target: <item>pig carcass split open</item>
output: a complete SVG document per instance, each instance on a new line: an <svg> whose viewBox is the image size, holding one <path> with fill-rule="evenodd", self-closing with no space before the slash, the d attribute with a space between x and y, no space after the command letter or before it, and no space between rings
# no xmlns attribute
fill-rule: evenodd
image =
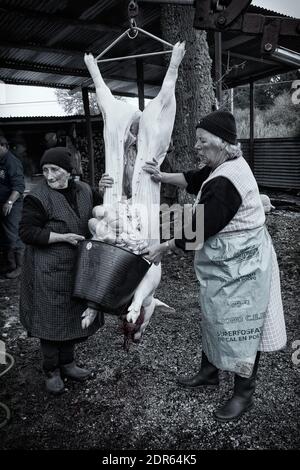
<svg viewBox="0 0 300 470"><path fill-rule="evenodd" d="M113 204L121 200L122 196L122 190L124 166L124 149L127 137L129 136L131 126L138 122L142 111L137 110L129 104L115 98L105 83L102 77L96 61L92 54L85 54L84 60L95 86L97 101L103 117L104 126L103 131L105 146L105 171L114 178L114 183L113 187L106 190L104 196L104 206Z"/></svg>
<svg viewBox="0 0 300 470"><path fill-rule="evenodd" d="M127 236L131 237L131 251L137 252L142 251L147 242L149 246L159 242L160 236L159 231L160 185L152 181L150 175L141 169L146 161L158 161L158 168L163 161L170 143L176 112L175 87L178 74L178 68L183 58L185 51L185 43L177 43L173 49L169 66L159 94L148 104L143 112L137 111L128 104L114 98L102 78L97 63L91 54L85 54L85 62L95 84L97 100L103 116L104 124L105 158L105 168L107 173L114 178L113 188L105 190L104 205L94 208L94 218L89 221L89 225L93 238L111 242L129 249ZM126 317L128 322L136 322L143 306L144 312L144 320L139 330L135 334L135 339L139 339L146 327L159 301L153 297L161 278L161 264L151 266L136 290ZM88 308L83 317L83 326L88 326L97 315ZM124 197L132 196L130 201L124 199ZM111 221L115 221L115 227L112 226Z"/></svg>
<svg viewBox="0 0 300 470"><path fill-rule="evenodd" d="M170 143L176 111L175 87L178 74L178 68L185 54L184 44L177 43L173 50L170 64L159 94L147 105L140 118L138 138L138 149L132 183L132 200L134 205L145 207L144 214L147 214L148 224L142 224L141 228L142 238L148 239L149 246L158 243L160 238L159 229L160 194L160 185L152 181L150 175L141 169L146 161L156 160L159 168L163 161ZM133 322L137 320L142 305L145 311L145 320L140 329L141 334L146 328L156 305L153 301L153 296L161 278L161 264L151 266L136 290L133 300L128 310L127 320ZM134 338L140 337L138 331Z"/></svg>
<svg viewBox="0 0 300 470"><path fill-rule="evenodd" d="M178 68L183 58L185 51L185 43L177 43L173 49L169 66L160 91L156 97L146 106L140 118L139 125L137 152L132 184L132 201L134 205L143 205L148 216L148 225L142 226L141 230L144 237L149 240L150 246L159 242L160 185L151 180L151 176L142 169L146 162L154 160L158 161L158 168L162 164L169 146L173 129L176 111L175 87L178 74Z"/></svg>
<svg viewBox="0 0 300 470"><path fill-rule="evenodd" d="M131 181L136 155L136 138L138 131L141 112L123 101L115 98L103 80L97 64L92 54L86 54L84 59L95 85L97 100L103 116L104 126L105 156L105 171L114 178L113 187L105 190L103 206L94 208L94 218L90 221L89 226L94 239L109 242L128 249L139 255L147 246L146 240L141 239L139 216L128 201L131 190Z"/></svg>

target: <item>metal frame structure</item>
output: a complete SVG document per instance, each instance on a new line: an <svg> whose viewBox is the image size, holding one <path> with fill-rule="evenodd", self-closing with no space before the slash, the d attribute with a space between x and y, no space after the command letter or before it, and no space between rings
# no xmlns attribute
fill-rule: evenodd
<svg viewBox="0 0 300 470"><path fill-rule="evenodd" d="M89 51L102 62L101 72L112 92L126 96L138 96L140 109L144 107L144 97L153 98L158 92L165 73L165 65L159 48L155 43L152 52L147 52L152 48L151 39L160 39L160 8L168 4L178 5L195 10L195 27L206 30L211 57L215 57L214 70L218 94L222 96L222 84L230 88L276 74L280 74L297 68L300 50L299 21L258 7L253 7L248 0L128 0L124 3L117 0L86 0L82 2L61 2L54 0L35 2L24 0L0 0L0 80L8 84L19 84L71 89L84 89L85 109L89 109L87 87L92 88L83 59L84 52ZM131 41L115 42L115 37L123 30L132 39L140 34L131 56ZM115 43L118 57L103 57ZM124 66L124 58L133 59ZM135 21L139 14L138 27ZM100 47L104 49L102 53L98 53Z"/></svg>
<svg viewBox="0 0 300 470"><path fill-rule="evenodd" d="M195 0L195 10L194 28L214 32L215 48L215 77L217 85L216 94L219 103L222 104L222 58L221 54L222 48L222 32L227 31L240 32L249 35L261 35L261 47L260 52L263 60L268 60L268 56L295 68L300 67L300 54L285 48L279 46L278 43L282 36L295 37L300 37L300 19L264 16L258 14L246 13L247 9L251 3L251 0L222 0L218 1L206 0ZM251 169L254 169L254 80L250 80L250 162Z"/></svg>
<svg viewBox="0 0 300 470"><path fill-rule="evenodd" d="M123 33L111 44L103 51L96 57L97 63L104 62L108 62L122 60L137 58L140 58L157 55L172 53L174 45L140 28L134 25L130 28L129 28ZM139 32L159 42L172 48L171 50L167 50L150 53L146 53L126 56L99 60L104 55L110 50L120 41L127 36L132 40L136 38ZM131 36L130 33L134 33L134 36Z"/></svg>

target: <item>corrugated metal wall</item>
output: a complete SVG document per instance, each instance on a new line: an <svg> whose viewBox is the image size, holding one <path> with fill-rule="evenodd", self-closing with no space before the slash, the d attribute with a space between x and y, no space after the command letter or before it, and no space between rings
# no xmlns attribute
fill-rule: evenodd
<svg viewBox="0 0 300 470"><path fill-rule="evenodd" d="M300 189L300 138L276 138L254 139L254 174L259 185L273 188L294 189ZM240 141L245 159L249 162L250 155L249 146L249 139L241 139Z"/></svg>

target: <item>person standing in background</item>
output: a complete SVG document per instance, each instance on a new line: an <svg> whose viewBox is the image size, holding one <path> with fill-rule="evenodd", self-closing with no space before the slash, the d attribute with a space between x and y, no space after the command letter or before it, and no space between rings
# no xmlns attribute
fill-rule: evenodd
<svg viewBox="0 0 300 470"><path fill-rule="evenodd" d="M0 222L2 231L4 235L4 244L6 259L3 267L1 265L1 271L7 278L12 279L16 278L20 275L23 258L24 246L19 236L19 223L21 218L23 203L22 195L25 189L23 166L20 160L13 155L9 150L8 142L4 136L0 136Z"/></svg>

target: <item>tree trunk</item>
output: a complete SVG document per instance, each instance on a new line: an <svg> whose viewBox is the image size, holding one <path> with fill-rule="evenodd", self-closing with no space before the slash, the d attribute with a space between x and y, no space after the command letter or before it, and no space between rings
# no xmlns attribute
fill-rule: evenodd
<svg viewBox="0 0 300 470"><path fill-rule="evenodd" d="M201 117L211 112L215 99L211 74L211 60L208 50L208 45L206 39L206 32L193 29L194 12L194 8L190 6L166 5L161 7L161 26L163 38L174 45L177 41L186 41L186 54L179 68L179 74L176 86L176 97L177 109L173 135L173 139L175 150L170 154L169 162L173 172L178 172L185 171L189 169L197 168L194 149L195 141L195 126ZM188 196L185 191L178 191L178 201L181 203L187 202L191 200Z"/></svg>

